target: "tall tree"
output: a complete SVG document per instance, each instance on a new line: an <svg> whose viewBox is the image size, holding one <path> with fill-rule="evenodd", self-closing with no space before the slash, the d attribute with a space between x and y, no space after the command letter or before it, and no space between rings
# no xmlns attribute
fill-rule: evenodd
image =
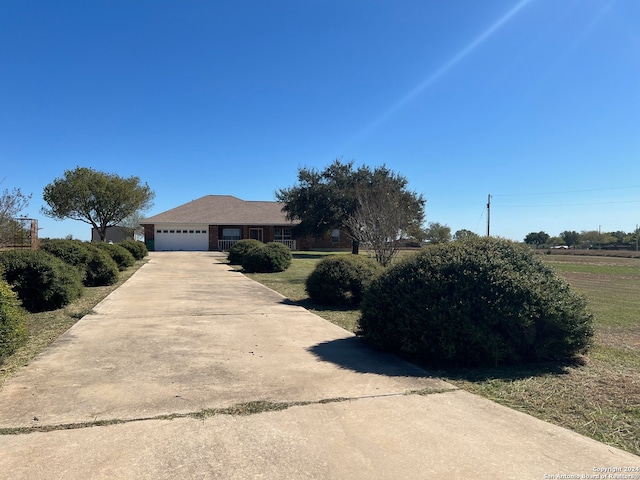
<svg viewBox="0 0 640 480"><path fill-rule="evenodd" d="M560 233L560 237L564 240L565 244L570 248L576 245L580 242L580 235L578 232L574 231L564 231Z"/></svg>
<svg viewBox="0 0 640 480"><path fill-rule="evenodd" d="M451 241L451 229L449 226L441 224L438 222L430 222L425 231L426 241L431 244L445 243Z"/></svg>
<svg viewBox="0 0 640 480"><path fill-rule="evenodd" d="M90 168L81 167L65 171L64 176L55 180L45 187L43 197L50 208L42 207L42 213L54 219L70 219L82 221L89 224L98 231L101 241L105 241L107 228L117 225L135 212L147 210L152 204L154 193L146 183L142 184L138 177L123 178L115 174L103 173Z"/></svg>
<svg viewBox="0 0 640 480"><path fill-rule="evenodd" d="M537 248L541 245L543 245L549 240L550 236L544 231L538 232L532 232L527 235L524 240L525 243L533 245Z"/></svg>
<svg viewBox="0 0 640 480"><path fill-rule="evenodd" d="M409 190L407 179L383 166L372 169L365 165L354 170L353 161L345 163L336 160L322 171L310 168L300 168L298 172L298 183L292 187L281 189L276 192L276 199L284 204L284 210L289 220L297 220L301 222L294 227L294 234L298 236L311 235L315 237L321 237L331 230L337 228L345 228L352 239L352 252L358 254L360 241L370 241L371 237L384 238L389 242L394 241L403 234L410 235L417 234L423 221L425 200L423 196ZM390 219L387 207L393 205L404 212L402 218ZM372 203L375 195L382 195L377 201L381 201L385 206L384 211L374 208Z"/></svg>
<svg viewBox="0 0 640 480"><path fill-rule="evenodd" d="M457 241L467 240L477 238L480 236L478 234L472 231L465 229L460 229L455 232L453 236L453 239Z"/></svg>

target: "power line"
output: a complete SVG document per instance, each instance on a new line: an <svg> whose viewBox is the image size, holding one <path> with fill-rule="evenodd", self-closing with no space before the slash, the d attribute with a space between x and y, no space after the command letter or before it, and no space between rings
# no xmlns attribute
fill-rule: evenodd
<svg viewBox="0 0 640 480"><path fill-rule="evenodd" d="M566 194L579 193L583 193L596 192L617 190L640 189L640 186L626 186L622 187L615 187L592 189L577 190L567 191L545 192L525 193L512 193L494 194L493 197L524 196L532 196L555 195Z"/></svg>
<svg viewBox="0 0 640 480"><path fill-rule="evenodd" d="M531 208L554 207L584 206L605 205L625 204L634 203L640 203L640 200L631 200L629 201L622 201L602 202L580 203L558 204L547 204L525 205L497 205L498 208ZM492 204L493 208L497 206Z"/></svg>

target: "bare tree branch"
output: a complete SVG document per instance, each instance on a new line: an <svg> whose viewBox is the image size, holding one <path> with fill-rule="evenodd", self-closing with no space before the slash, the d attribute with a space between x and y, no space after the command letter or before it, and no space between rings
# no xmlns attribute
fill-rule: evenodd
<svg viewBox="0 0 640 480"><path fill-rule="evenodd" d="M406 195L388 185L370 185L357 189L356 194L357 206L355 212L346 219L345 223L355 239L367 250L373 251L376 259L381 265L386 266L390 264L399 249L400 241L407 226L410 222L411 212Z"/></svg>

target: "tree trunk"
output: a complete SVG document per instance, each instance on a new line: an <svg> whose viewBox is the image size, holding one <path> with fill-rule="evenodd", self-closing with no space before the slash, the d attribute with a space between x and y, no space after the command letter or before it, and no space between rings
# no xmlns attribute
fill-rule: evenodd
<svg viewBox="0 0 640 480"><path fill-rule="evenodd" d="M354 239L352 241L352 254L357 255L359 254L359 241L358 241Z"/></svg>

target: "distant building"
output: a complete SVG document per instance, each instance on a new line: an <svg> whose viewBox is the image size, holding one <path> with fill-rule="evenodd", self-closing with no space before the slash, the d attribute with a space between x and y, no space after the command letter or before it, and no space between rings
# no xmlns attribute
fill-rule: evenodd
<svg viewBox="0 0 640 480"><path fill-rule="evenodd" d="M126 240L133 240L134 238L128 229L121 227L115 226L113 227L108 227L106 234L106 241L115 243L120 242ZM101 242L100 236L97 229L92 228L91 242Z"/></svg>

